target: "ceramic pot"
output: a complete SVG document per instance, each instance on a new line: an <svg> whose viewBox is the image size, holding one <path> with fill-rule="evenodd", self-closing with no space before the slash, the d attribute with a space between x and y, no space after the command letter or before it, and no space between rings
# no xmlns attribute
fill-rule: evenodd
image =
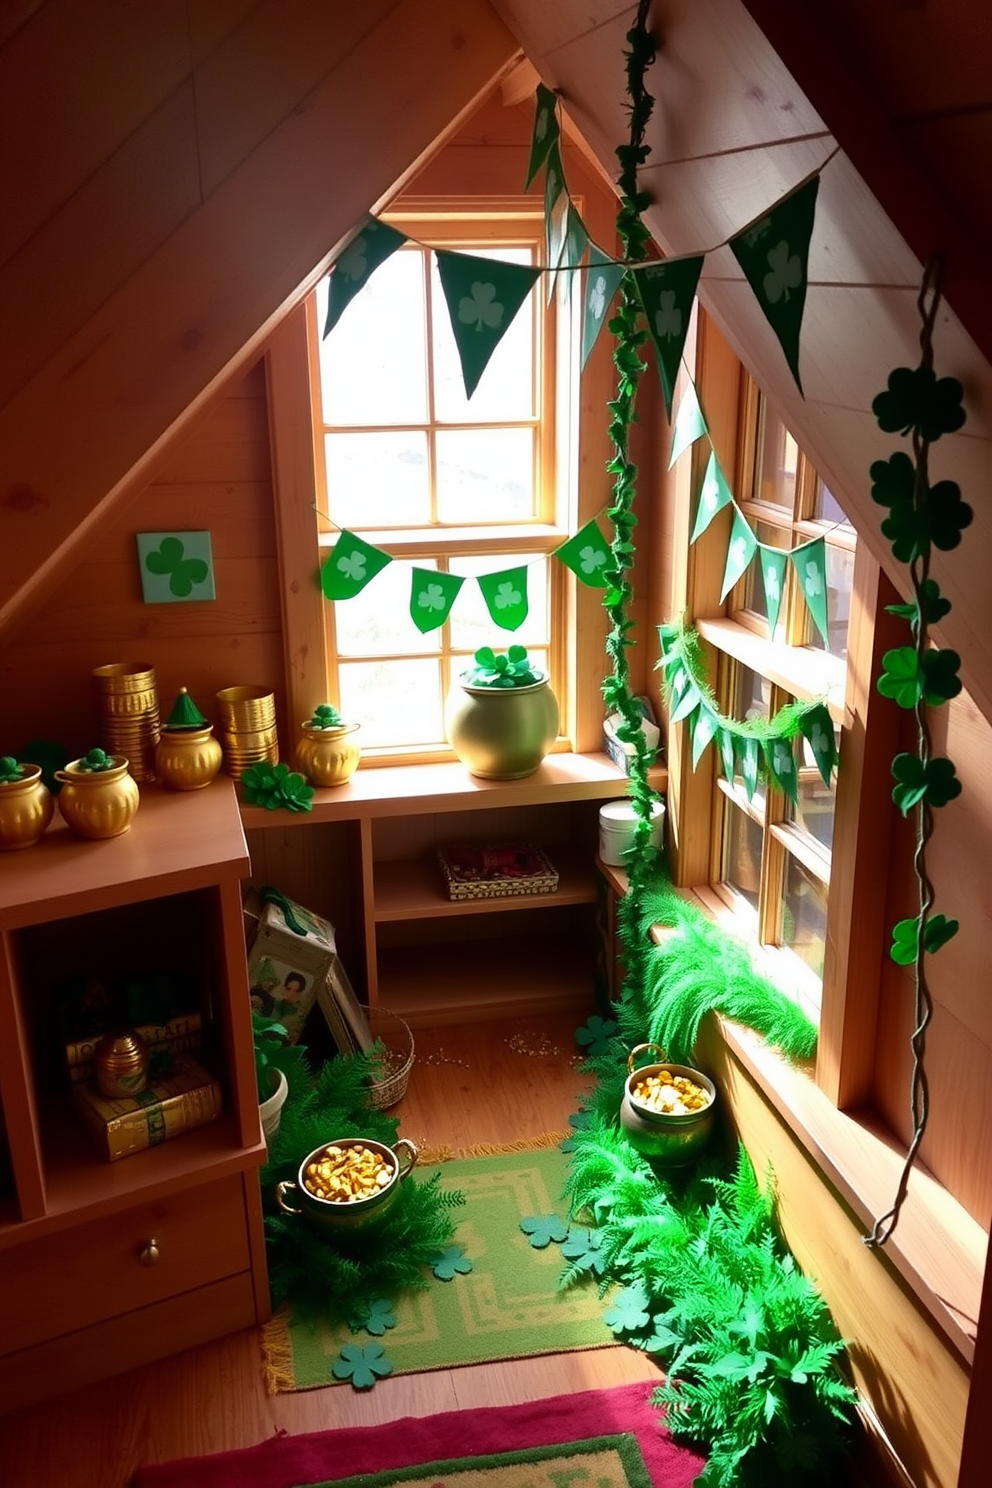
<svg viewBox="0 0 992 1488"><path fill-rule="evenodd" d="M0 784L0 850L19 850L35 844L41 839L54 814L54 800L42 781L40 766L24 763L20 779Z"/></svg>
<svg viewBox="0 0 992 1488"><path fill-rule="evenodd" d="M445 711L445 725L448 740L459 759L473 775L493 779L518 779L534 774L557 737L559 724L559 707L547 678L535 683L517 688L497 688L474 685L459 680L448 696Z"/></svg>
<svg viewBox="0 0 992 1488"><path fill-rule="evenodd" d="M655 1044L640 1044L632 1050L628 1058L628 1072L620 1112L621 1125L636 1150L660 1167L680 1167L694 1161L706 1146L712 1133L715 1117L716 1088L708 1077L692 1067L666 1062L663 1051ZM681 1113L669 1113L653 1110L636 1096L636 1087L651 1076L657 1077L663 1070L675 1077L686 1079L706 1093L708 1100L702 1109ZM662 1062L635 1068L634 1062L638 1054L652 1050L656 1052Z"/></svg>
<svg viewBox="0 0 992 1488"><path fill-rule="evenodd" d="M281 1112L289 1093L287 1078L282 1070L272 1068L267 1072L274 1087L271 1094L259 1104L259 1110L263 1134L266 1144L270 1147L278 1133L281 1122Z"/></svg>
<svg viewBox="0 0 992 1488"><path fill-rule="evenodd" d="M357 739L359 723L350 723L327 729L318 728L302 723L302 736L297 747L296 760L298 770L315 786L323 788L333 787L346 783L356 771L361 752Z"/></svg>
<svg viewBox="0 0 992 1488"><path fill-rule="evenodd" d="M223 760L223 750L218 740L213 737L213 725L208 725L202 728L164 728L155 752L155 765L157 777L170 788L178 790L194 790L203 788L213 780L220 770Z"/></svg>
<svg viewBox="0 0 992 1488"><path fill-rule="evenodd" d="M302 1218L339 1239L357 1237L384 1218L398 1197L401 1184L416 1164L420 1154L414 1142L400 1137L394 1149L380 1142L362 1137L348 1137L324 1144L307 1155L300 1165L296 1182L284 1181L276 1186L276 1201L284 1214ZM371 1150L390 1168L389 1180L371 1197L345 1202L337 1202L319 1197L306 1186L307 1171L311 1164L319 1163L330 1148L364 1147ZM289 1202L289 1195L297 1196L299 1208Z"/></svg>
<svg viewBox="0 0 992 1488"><path fill-rule="evenodd" d="M59 800L60 811L69 828L86 839L103 839L121 835L129 829L140 802L138 786L128 772L128 760L121 756L114 756L114 767L108 770L92 772L80 769L81 760L70 762L64 770L55 771L55 776L62 784Z"/></svg>

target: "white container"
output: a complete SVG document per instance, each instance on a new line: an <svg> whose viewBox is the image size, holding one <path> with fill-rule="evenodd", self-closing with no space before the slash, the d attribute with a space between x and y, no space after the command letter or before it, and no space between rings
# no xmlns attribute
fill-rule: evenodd
<svg viewBox="0 0 992 1488"><path fill-rule="evenodd" d="M614 866L625 866L624 854L632 846L637 819L633 804L628 798L607 802L601 807L599 815L599 855L603 863ZM665 805L663 801L653 803L651 841L652 845L660 849L663 844Z"/></svg>

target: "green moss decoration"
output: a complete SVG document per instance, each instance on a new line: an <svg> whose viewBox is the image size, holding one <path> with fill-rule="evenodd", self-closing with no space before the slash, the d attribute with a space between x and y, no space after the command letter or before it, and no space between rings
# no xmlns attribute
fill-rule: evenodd
<svg viewBox="0 0 992 1488"><path fill-rule="evenodd" d="M77 769L84 773L99 773L108 771L117 767L117 761L114 756L109 755L101 748L93 748L84 756L80 758L77 764Z"/></svg>
<svg viewBox="0 0 992 1488"><path fill-rule="evenodd" d="M0 784L9 784L18 781L22 778L22 767L15 758L8 756L0 757Z"/></svg>
<svg viewBox="0 0 992 1488"><path fill-rule="evenodd" d="M337 708L330 704L320 704L315 707L313 716L306 723L307 727L323 730L341 727L343 722L342 718Z"/></svg>
<svg viewBox="0 0 992 1488"><path fill-rule="evenodd" d="M291 770L286 763L280 762L275 765L262 761L246 769L241 778L246 801L250 804L260 805L271 811L282 808L295 812L312 811L312 799L315 791L302 774Z"/></svg>

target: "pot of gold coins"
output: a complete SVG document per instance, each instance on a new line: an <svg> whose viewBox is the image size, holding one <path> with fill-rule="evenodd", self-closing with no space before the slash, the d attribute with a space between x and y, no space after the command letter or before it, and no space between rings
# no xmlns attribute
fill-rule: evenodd
<svg viewBox="0 0 992 1488"><path fill-rule="evenodd" d="M692 1067L665 1061L664 1051L656 1044L640 1044L628 1055L628 1071L620 1113L621 1125L635 1149L654 1163L667 1167L679 1167L695 1160L710 1139L715 1117L716 1088L708 1077ZM654 1053L660 1061L637 1067L636 1060L642 1053Z"/></svg>
<svg viewBox="0 0 992 1488"><path fill-rule="evenodd" d="M347 1136L327 1143L309 1153L300 1165L296 1182L282 1181L276 1187L276 1201L284 1214L306 1218L319 1227L343 1236L378 1223L386 1215L399 1193L400 1185L416 1164L419 1154L415 1143L405 1138L398 1139L395 1149L373 1139ZM291 1194L297 1202L290 1203Z"/></svg>

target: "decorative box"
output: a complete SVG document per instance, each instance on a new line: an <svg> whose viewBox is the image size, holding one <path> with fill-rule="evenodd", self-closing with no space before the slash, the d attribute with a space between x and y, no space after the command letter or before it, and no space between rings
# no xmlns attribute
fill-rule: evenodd
<svg viewBox="0 0 992 1488"><path fill-rule="evenodd" d="M608 716L604 722L604 750L619 769L629 776L631 772L631 761L635 753L634 744L623 742L616 736L616 730L622 723L622 715L617 712ZM648 750L655 752L652 764L659 759L660 730L655 721L649 699L645 696L641 696L636 699L643 716L642 730Z"/></svg>
<svg viewBox="0 0 992 1488"><path fill-rule="evenodd" d="M450 900L462 900L554 893L558 886L558 872L543 850L531 844L505 844L494 846L447 846L438 849L438 858Z"/></svg>
<svg viewBox="0 0 992 1488"><path fill-rule="evenodd" d="M275 1017L286 1027L291 1044L297 1042L316 999L318 986L323 983L336 956L335 931L329 921L282 897L267 899L263 896L263 906L248 958L250 993L253 1009L269 1017Z"/></svg>
<svg viewBox="0 0 992 1488"><path fill-rule="evenodd" d="M223 1109L220 1084L188 1052L175 1055L170 1075L151 1084L141 1093L132 1097L110 1099L101 1094L94 1083L80 1083L73 1087L73 1099L82 1117L99 1141L104 1156L111 1161L139 1152L217 1118Z"/></svg>

